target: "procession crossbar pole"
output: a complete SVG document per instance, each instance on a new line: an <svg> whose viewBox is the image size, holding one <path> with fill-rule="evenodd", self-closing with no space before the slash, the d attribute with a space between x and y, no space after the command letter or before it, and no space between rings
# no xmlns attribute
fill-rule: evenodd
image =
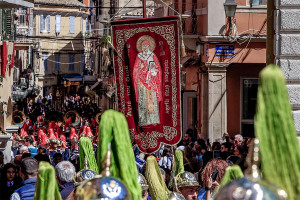
<svg viewBox="0 0 300 200"><path fill-rule="evenodd" d="M147 18L146 13L146 0L143 0L143 18Z"/></svg>

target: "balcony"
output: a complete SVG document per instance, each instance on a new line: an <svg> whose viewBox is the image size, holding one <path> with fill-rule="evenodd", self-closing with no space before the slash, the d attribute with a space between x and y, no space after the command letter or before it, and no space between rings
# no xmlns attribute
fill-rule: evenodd
<svg viewBox="0 0 300 200"><path fill-rule="evenodd" d="M17 25L16 29L16 33L17 37L16 38L16 42L19 43L32 44L33 42L34 41L30 38L27 38L27 36L29 36L30 31L28 26L27 25L23 25L19 24L21 25Z"/></svg>

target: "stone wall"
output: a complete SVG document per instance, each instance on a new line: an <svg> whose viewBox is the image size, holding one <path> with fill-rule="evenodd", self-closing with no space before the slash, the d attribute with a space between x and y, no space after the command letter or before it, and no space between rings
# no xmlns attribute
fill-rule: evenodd
<svg viewBox="0 0 300 200"><path fill-rule="evenodd" d="M275 54L276 64L280 65L285 75L287 82L287 87L290 98L290 100L293 110L293 114L295 122L296 130L300 135L300 19L300 0L275 0L276 4L276 11L274 12L275 22Z"/></svg>

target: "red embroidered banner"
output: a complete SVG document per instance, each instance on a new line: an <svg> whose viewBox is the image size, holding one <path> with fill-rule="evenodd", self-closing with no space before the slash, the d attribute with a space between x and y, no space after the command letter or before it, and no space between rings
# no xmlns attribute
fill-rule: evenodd
<svg viewBox="0 0 300 200"><path fill-rule="evenodd" d="M180 75L179 66L178 17L166 17L164 18L158 18L135 20L120 21L112 22L113 40L113 44L115 48L114 60L119 110L125 115L127 120L131 137L138 146L140 150L146 153L152 153L159 149L161 144L173 145L178 143L181 138L181 110Z"/></svg>

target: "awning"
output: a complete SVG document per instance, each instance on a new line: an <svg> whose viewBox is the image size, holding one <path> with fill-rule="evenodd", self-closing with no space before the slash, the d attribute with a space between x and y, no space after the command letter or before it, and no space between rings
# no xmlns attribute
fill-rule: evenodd
<svg viewBox="0 0 300 200"><path fill-rule="evenodd" d="M82 80L82 78L66 78L67 81L76 82L81 82Z"/></svg>

